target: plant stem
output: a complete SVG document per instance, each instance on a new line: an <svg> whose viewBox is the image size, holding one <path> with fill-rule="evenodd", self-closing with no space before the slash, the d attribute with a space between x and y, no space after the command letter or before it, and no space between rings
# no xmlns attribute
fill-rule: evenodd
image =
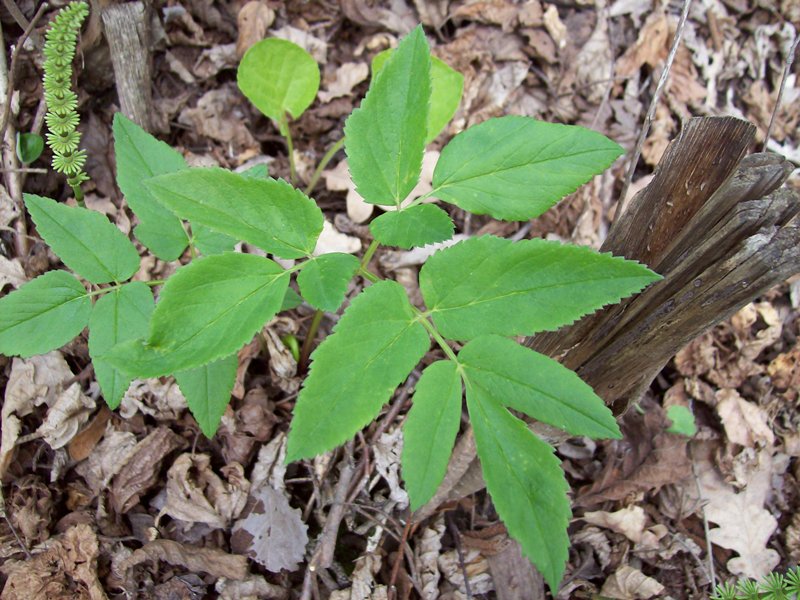
<svg viewBox="0 0 800 600"><path fill-rule="evenodd" d="M74 193L76 202L79 207L85 207L84 199L84 195L80 185L76 186L71 186Z"/></svg>
<svg viewBox="0 0 800 600"><path fill-rule="evenodd" d="M454 352L447 343L445 339L438 331L433 323L429 321L425 313L414 307L413 308L418 317L419 322L422 324L431 336L442 349L449 359L458 364L458 360Z"/></svg>
<svg viewBox="0 0 800 600"><path fill-rule="evenodd" d="M286 115L284 113L279 124L279 132L284 137L287 147L288 156L290 171L290 179L293 186L297 187L298 180L295 161L294 158L294 145Z"/></svg>
<svg viewBox="0 0 800 600"><path fill-rule="evenodd" d="M305 372L311 352L313 344L315 338L324 314L322 310L317 309L314 314L311 321L308 332L302 346L300 356L298 362L298 372Z"/></svg>
<svg viewBox="0 0 800 600"><path fill-rule="evenodd" d="M310 181L304 191L305 195L310 196L317 184L325 168L330 162L338 151L344 146L345 138L342 137L328 149L321 159L312 176Z"/></svg>
<svg viewBox="0 0 800 600"><path fill-rule="evenodd" d="M363 256L360 267L361 271L365 270L380 244L377 240L373 240Z"/></svg>

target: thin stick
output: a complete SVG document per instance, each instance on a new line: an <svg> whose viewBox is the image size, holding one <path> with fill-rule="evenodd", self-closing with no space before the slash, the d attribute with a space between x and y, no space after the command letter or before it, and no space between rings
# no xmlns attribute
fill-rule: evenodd
<svg viewBox="0 0 800 600"><path fill-rule="evenodd" d="M624 209L626 195L631 184L640 155L652 121L656 112L662 91L668 79L671 68L681 41L683 32L692 0L684 0L683 8L671 47L663 70L652 99L639 136L636 143L627 174L623 182L623 186L620 194L614 221L620 216Z"/></svg>
<svg viewBox="0 0 800 600"><path fill-rule="evenodd" d="M468 600L472 600L473 596L472 595L465 563L460 540L460 534L450 513L449 512L445 514L446 523L452 537L455 545L464 583L465 593Z"/></svg>
<svg viewBox="0 0 800 600"><path fill-rule="evenodd" d="M786 59L777 97L765 137L762 151L766 151L768 145L775 120L781 104L785 88L786 81L791 70L796 50L800 41L800 35L795 34L794 40L790 47L788 55Z"/></svg>
<svg viewBox="0 0 800 600"><path fill-rule="evenodd" d="M704 533L706 542L709 573L711 581L711 588L714 589L716 587L717 581L713 559L713 551L712 544L710 540L709 531L710 530L708 520L706 515L705 506L702 506L702 517ZM704 502L703 493L699 477L696 472L696 468L691 446L688 447L692 471L693 476L700 501Z"/></svg>
<svg viewBox="0 0 800 600"><path fill-rule="evenodd" d="M287 146L288 157L290 169L290 178L292 186L297 186L298 180L294 156L294 146L288 121L284 113L284 115L279 123L279 132L283 137Z"/></svg>
<svg viewBox="0 0 800 600"><path fill-rule="evenodd" d="M17 5L13 0L3 0L3 4L17 23L23 30L28 28L29 24L26 18Z"/></svg>
<svg viewBox="0 0 800 600"><path fill-rule="evenodd" d="M327 568L331 566L340 524L344 515L347 494L354 472L354 468L352 463L353 445L352 440L345 445L343 460L344 463L334 493L334 498L323 531L319 544L311 561L311 566Z"/></svg>
<svg viewBox="0 0 800 600"><path fill-rule="evenodd" d="M410 520L405 525L397 554L392 569L388 585L389 591L389 600L395 600L397 592L395 585L404 553L404 548L407 544L408 539L414 523Z"/></svg>
<svg viewBox="0 0 800 600"><path fill-rule="evenodd" d="M14 87L14 81L18 57L26 41L33 31L38 21L44 13L48 5L45 1L39 8L25 30L18 40L13 51L7 77L8 82L7 84L6 97L2 119L0 122L0 139L2 139L5 133L10 117L10 110Z"/></svg>

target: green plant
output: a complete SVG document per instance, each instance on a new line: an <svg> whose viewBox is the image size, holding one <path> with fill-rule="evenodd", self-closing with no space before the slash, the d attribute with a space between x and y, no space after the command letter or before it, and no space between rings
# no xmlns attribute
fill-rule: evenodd
<svg viewBox="0 0 800 600"><path fill-rule="evenodd" d="M800 567L795 566L789 569L785 575L773 572L766 575L760 583L750 579L740 579L736 585L730 582L717 585L710 600L794 600L800 597Z"/></svg>
<svg viewBox="0 0 800 600"><path fill-rule="evenodd" d="M413 509L428 501L443 477L460 423L463 389L488 489L502 519L553 589L557 588L567 560L568 486L553 448L535 436L509 408L579 436L620 437L612 412L574 372L510 339L560 327L639 290L660 278L640 264L578 247L541 240L511 241L491 236L475 237L437 252L420 270L420 289L427 308L414 307L400 283L380 279L368 266L379 244L412 247L450 239L455 228L446 210L423 201L432 196L468 211L508 220L533 219L609 165L622 153L620 147L595 131L512 116L490 120L458 134L443 150L433 175L433 192L405 203L419 179L424 146L452 116L461 93L460 77L433 60L421 28L414 29L375 69L367 96L347 120L343 137L322 159L324 165L344 145L355 187L367 202L395 206L369 225L375 239L360 260L344 253L313 255L324 217L313 199L290 184L255 173L237 174L218 168L188 169L179 154L118 114L114 122L118 182L139 222L134 235L157 256L172 261L190 248L191 260L165 282L127 282L139 264L132 243L101 215L28 194L24 199L41 237L91 288L63 270L47 273L0 300L0 352L27 356L58 348L89 325L89 348L107 404L117 406L131 378L174 374L204 434L213 435L229 398L237 363L236 354L276 313L301 301L289 286L294 275L303 300L319 311L337 311L354 275L370 284L350 302L331 335L319 345L296 405L286 455L289 462L334 449L370 422L435 342L444 358L424 368L404 430L403 470ZM315 97L319 80L307 58L294 47L268 39L250 50L239 67L238 84L255 105L276 122L291 151L290 119L298 117ZM241 239L272 255L297 261L289 269L266 257L224 251ZM156 304L149 288L163 284ZM312 190L319 168L306 189Z"/></svg>
<svg viewBox="0 0 800 600"><path fill-rule="evenodd" d="M58 172L66 175L68 184L72 187L76 199L80 205L84 197L80 185L88 179L83 169L86 158L86 151L79 149L81 134L76 130L80 120L77 111L77 95L71 90L72 78L72 66L81 25L90 10L84 1L71 2L59 12L47 30L43 52L45 58L43 83L44 87L44 96L47 107L45 121L50 131L47 135L47 142L53 152L52 167Z"/></svg>

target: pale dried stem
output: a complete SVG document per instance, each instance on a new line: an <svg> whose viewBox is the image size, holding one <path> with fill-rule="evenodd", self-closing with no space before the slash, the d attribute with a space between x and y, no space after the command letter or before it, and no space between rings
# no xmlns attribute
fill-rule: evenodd
<svg viewBox="0 0 800 600"><path fill-rule="evenodd" d="M781 105L783 96L785 89L786 81L791 70L797 48L800 41L800 34L796 33L787 55L777 97L771 116L765 137L762 151L766 151L769 142L776 117Z"/></svg>

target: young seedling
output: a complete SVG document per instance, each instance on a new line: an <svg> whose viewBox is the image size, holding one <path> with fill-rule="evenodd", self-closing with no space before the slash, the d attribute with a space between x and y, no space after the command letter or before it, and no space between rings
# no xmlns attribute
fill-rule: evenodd
<svg viewBox="0 0 800 600"><path fill-rule="evenodd" d="M457 135L444 148L433 175L433 191L421 198L408 198L419 180L424 149L454 113L462 79L432 57L422 29L418 26L387 56L378 58L367 96L346 121L343 142L355 188L367 202L396 207L370 223L374 240L360 260L348 254L313 255L324 217L308 194L279 179L212 168L188 169L179 154L117 114L114 130L119 185L140 222L134 232L138 240L163 260L175 260L189 247L192 260L165 281L155 304L150 288L163 282L127 282L139 266L133 244L100 214L29 195L24 198L40 235L84 282L63 270L47 273L0 300L0 352L28 356L58 348L88 325L90 350L107 403L116 407L131 378L174 375L205 435L213 435L229 398L237 363L236 354L277 313L299 301L289 286L294 276L303 300L320 311L339 309L354 275L364 279L365 290L352 299L332 332L317 348L297 402L288 440L287 461L309 458L339 446L370 422L435 343L443 357L423 370L404 429L403 472L413 509L427 502L443 478L460 422L464 394L488 490L509 531L555 591L567 561L568 486L553 448L533 434L510 409L577 435L605 438L621 436L615 420L600 398L570 370L512 339L554 329L643 288L660 278L640 264L580 247L541 240L512 241L491 236L475 237L434 253L419 273L424 307L414 307L400 283L382 279L368 267L379 244L411 248L451 238L455 227L443 208L421 202L431 196L470 212L512 221L533 219L607 167L622 153L619 146L597 133L578 127L550 124L517 115L488 120ZM316 95L318 73L300 49L269 39L247 52L237 79L242 90L288 137L288 117L298 118ZM272 256L296 261L288 270L268 257L225 251L242 240ZM292 68L261 66L281 55Z"/></svg>

